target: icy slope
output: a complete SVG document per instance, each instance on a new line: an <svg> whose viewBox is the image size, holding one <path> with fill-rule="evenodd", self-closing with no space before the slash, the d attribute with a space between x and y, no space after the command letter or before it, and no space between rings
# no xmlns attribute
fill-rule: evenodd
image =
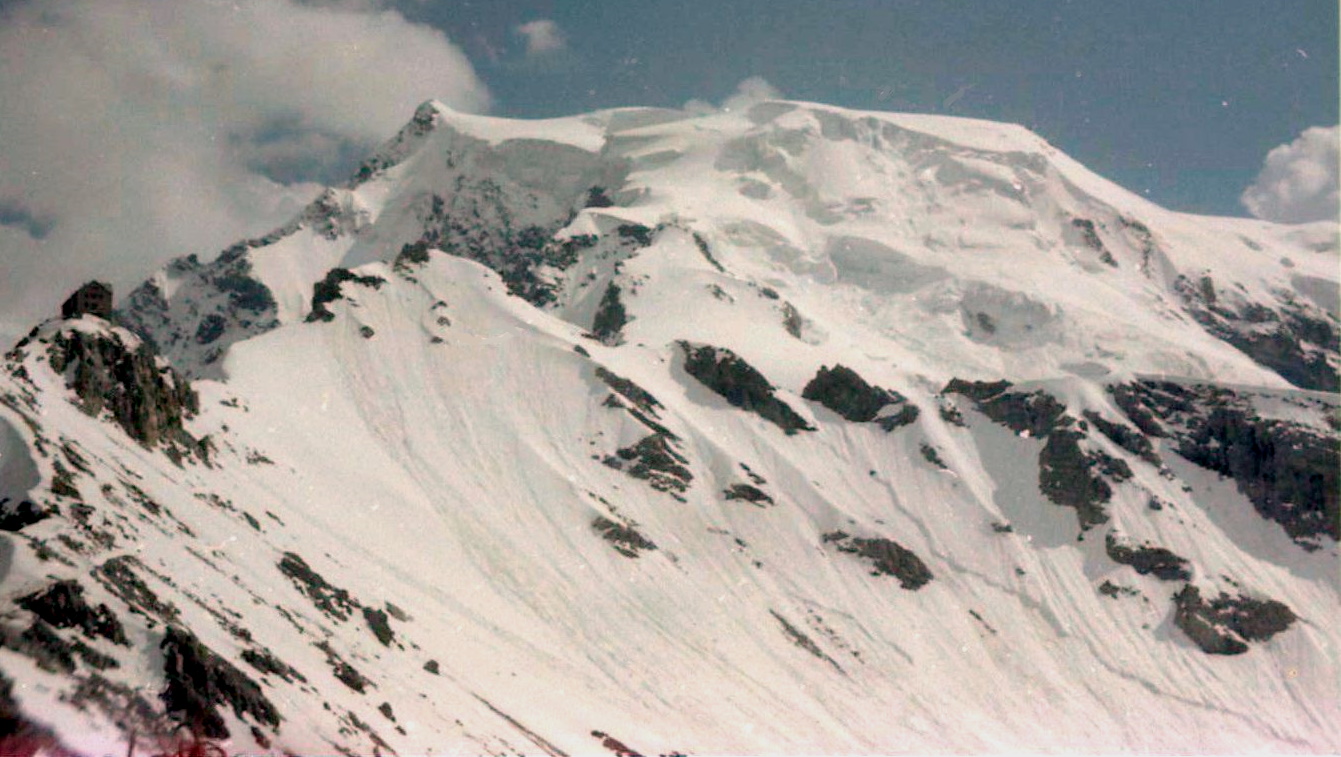
<svg viewBox="0 0 1341 757"><path fill-rule="evenodd" d="M291 226L204 263L179 262L138 291L124 313L185 375L154 359L148 342L95 318L44 324L8 356L0 386L1 558L0 671L12 685L0 704L31 739L87 754L156 751L175 722L196 726L231 752L566 753L744 753L1069 750L1326 751L1338 749L1336 394L1298 390L1239 334L1273 334L1282 366L1335 365L1335 231L1173 215L1120 191L1016 127L925 117L859 114L808 104L767 103L744 113L696 117L639 109L527 124L456 115L430 104L345 187L331 190Z"/></svg>
<svg viewBox="0 0 1341 757"><path fill-rule="evenodd" d="M189 257L168 267L133 294L123 315L190 375L218 375L218 360L231 342L307 316L312 284L333 267L395 260L409 243L426 245L478 260L503 273L513 292L580 323L593 314L608 282L627 287L618 252L585 247L624 224L665 232L681 243L692 237L703 259L673 265L725 274L700 276L707 284L763 285L782 293L804 323L807 310L836 310L842 323L815 323L807 342L855 328L901 347L900 359L994 374L1043 377L1092 363L1120 373L1145 372L1337 390L1337 241L1335 224L1283 228L1256 221L1189 217L1164 211L1096 176L1019 127L942 117L864 114L798 103L762 103L745 112L694 117L654 110L612 111L554 121L516 122L456 114L431 102L344 187L330 189L293 223L261 239L238 244L207 265Z"/></svg>

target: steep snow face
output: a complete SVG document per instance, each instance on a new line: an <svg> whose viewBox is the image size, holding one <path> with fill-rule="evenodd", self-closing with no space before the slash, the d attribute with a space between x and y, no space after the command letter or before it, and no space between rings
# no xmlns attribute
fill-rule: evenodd
<svg viewBox="0 0 1341 757"><path fill-rule="evenodd" d="M121 318L152 337L145 345L95 318L47 324L7 356L0 379L0 593L0 706L35 743L87 753L164 752L179 722L235 752L702 753L1077 750L1338 750L1336 679L1340 673L1336 394L1291 387L1336 365L1336 230L1173 215L1119 190L1015 126L777 102L708 116L631 109L538 123L466 117L429 103L344 186L325 193L294 224L204 262L180 260L137 291ZM195 381L171 385L199 401L177 421L192 455L144 444L74 393L94 364L67 355L72 331L88 342L156 346Z"/></svg>
<svg viewBox="0 0 1341 757"><path fill-rule="evenodd" d="M124 316L190 375L215 375L228 344L308 315L311 285L333 267L395 261L408 244L437 247L500 270L512 291L586 326L609 286L629 287L619 250L588 249L619 226L644 226L649 233L628 239L671 249L638 265L669 266L660 277L645 273L640 289L660 289L662 279L685 310L712 312L703 286L684 293L681 274L698 275L719 287L764 285L783 294L795 321L809 311L838 314L837 323L809 319L812 343L841 332L897 347L891 358L947 379L943 372L1042 378L1079 367L1122 374L1156 373L1336 391L1338 362L1335 224L1288 230L1254 221L1194 218L1166 212L1097 177L1019 127L953 118L858 113L812 104L768 102L742 112L698 116L651 110L620 110L550 121L518 122L457 114L433 102L362 166L347 187L329 190L291 224L266 237L237 245L203 267L191 257L168 267L131 297ZM704 259L679 260L686 232Z"/></svg>
<svg viewBox="0 0 1341 757"><path fill-rule="evenodd" d="M842 313L842 323L815 323L825 333L864 331L863 340L898 344L898 361L991 375L1046 377L1073 365L1102 366L1108 371L1190 375L1251 382L1335 390L1337 319L1311 295L1313 276L1334 282L1336 254L1285 241L1280 230L1253 222L1188 218L1158 209L1082 169L1027 132L1011 127L950 119L855 114L819 106L767 102L743 114L723 114L696 121L693 133L674 122L612 136L611 150L633 161L629 191L643 223L677 223L695 229L728 271L749 282L768 283L801 312ZM1203 278L1212 279L1224 299L1207 304L1196 289Z"/></svg>
<svg viewBox="0 0 1341 757"><path fill-rule="evenodd" d="M452 113L437 103L425 103L401 132L366 160L346 186L326 190L291 223L263 237L234 245L206 264L193 255L173 262L131 294L121 311L121 320L150 338L164 354L189 375L220 377L221 359L231 344L308 316L313 285L331 269L396 258L406 244L422 242L505 266L507 258L536 250L567 222L594 186L619 180L618 165L599 162L600 119L565 119L506 129L506 139L496 136L506 122Z"/></svg>

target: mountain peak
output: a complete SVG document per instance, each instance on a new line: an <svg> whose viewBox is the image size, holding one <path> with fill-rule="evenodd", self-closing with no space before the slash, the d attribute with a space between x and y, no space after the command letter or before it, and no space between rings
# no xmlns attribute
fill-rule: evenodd
<svg viewBox="0 0 1341 757"><path fill-rule="evenodd" d="M1323 230L1168 213L1095 176L1020 127L940 117L869 113L778 100L713 114L633 108L528 122L458 113L430 101L344 185L327 189L287 225L209 258L178 259L133 291L108 321L90 316L45 325L8 357L0 374L0 590L16 609L0 615L0 708L69 753L121 753L132 738L156 751L482 753L891 751L1337 750L1341 731L1326 707L1341 668L1336 367L1340 364L1336 252ZM190 729L203 742L174 746L173 734Z"/></svg>

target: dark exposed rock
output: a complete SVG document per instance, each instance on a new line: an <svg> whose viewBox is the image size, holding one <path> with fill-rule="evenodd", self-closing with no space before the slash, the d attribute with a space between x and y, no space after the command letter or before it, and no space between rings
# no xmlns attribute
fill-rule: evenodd
<svg viewBox="0 0 1341 757"><path fill-rule="evenodd" d="M139 560L130 554L106 560L93 574L106 588L129 606L132 611L170 624L177 621L179 612L172 604L161 601L136 573L133 567L140 566Z"/></svg>
<svg viewBox="0 0 1341 757"><path fill-rule="evenodd" d="M389 646L395 639L394 633L389 625L386 611L365 607L361 610L365 619L377 640L384 646Z"/></svg>
<svg viewBox="0 0 1341 757"><path fill-rule="evenodd" d="M399 273L407 273L428 262L430 246L427 242L421 241L403 245L393 264L393 269Z"/></svg>
<svg viewBox="0 0 1341 757"><path fill-rule="evenodd" d="M785 302L781 304L781 309L783 316L783 325L785 330L794 338L801 339L805 320L797 308L789 302Z"/></svg>
<svg viewBox="0 0 1341 757"><path fill-rule="evenodd" d="M952 404L941 404L938 410L938 414L943 421L951 425L962 428L968 426L960 410Z"/></svg>
<svg viewBox="0 0 1341 757"><path fill-rule="evenodd" d="M936 467L942 470L948 470L948 466L940 456L936 448L929 444L923 443L920 447L920 451L925 460Z"/></svg>
<svg viewBox="0 0 1341 757"><path fill-rule="evenodd" d="M1109 386L1115 402L1140 431L1148 437L1161 438L1169 436L1159 419L1194 411L1194 406L1180 386L1170 384L1172 393L1161 389L1165 382L1135 382Z"/></svg>
<svg viewBox="0 0 1341 757"><path fill-rule="evenodd" d="M423 669L427 672L434 675L440 675L440 664L435 660L429 660L424 664Z"/></svg>
<svg viewBox="0 0 1341 757"><path fill-rule="evenodd" d="M1139 575L1153 574L1156 578L1166 581L1187 581L1191 579L1191 573L1188 567L1188 560L1175 554L1166 548L1143 545L1135 546L1120 543L1110 532L1105 539L1106 552L1114 562L1133 567Z"/></svg>
<svg viewBox="0 0 1341 757"><path fill-rule="evenodd" d="M72 639L68 643L73 652L88 666L98 671L119 668L120 664L114 657L101 653L78 639Z"/></svg>
<svg viewBox="0 0 1341 757"><path fill-rule="evenodd" d="M841 531L835 531L823 535L822 540L835 546L838 551L857 555L871 561L873 567L872 576L889 575L896 577L903 589L918 590L934 577L923 561L914 553L891 540L882 538L855 538Z"/></svg>
<svg viewBox="0 0 1341 757"><path fill-rule="evenodd" d="M905 402L898 406L898 410L890 414L875 419L875 423L884 431L891 432L899 428L913 424L921 416L919 407L911 403Z"/></svg>
<svg viewBox="0 0 1341 757"><path fill-rule="evenodd" d="M692 236L696 246L707 261L719 272L725 272L725 268L720 263L713 255L706 239L696 231Z"/></svg>
<svg viewBox="0 0 1341 757"><path fill-rule="evenodd" d="M1106 437L1126 451L1158 467L1161 463L1148 437L1138 431L1121 423L1110 421L1094 411L1086 409L1083 413L1084 418L1091 423Z"/></svg>
<svg viewBox="0 0 1341 757"><path fill-rule="evenodd" d="M1070 430L1061 430L1048 434L1046 443L1039 454L1039 482L1042 493L1053 503L1075 509L1082 532L1108 521L1108 515L1103 505L1112 499L1112 487L1093 471L1108 456L1101 457L1094 453L1087 453L1078 445L1083 434Z"/></svg>
<svg viewBox="0 0 1341 757"><path fill-rule="evenodd" d="M584 204L584 208L606 208L613 207L615 203L608 195L604 187L596 186L592 186L588 191L586 200Z"/></svg>
<svg viewBox="0 0 1341 757"><path fill-rule="evenodd" d="M366 677L350 664L341 658L327 642L323 641L316 644L317 648L325 653L333 674L339 681L352 690L360 694L365 693L367 688L374 685L371 680Z"/></svg>
<svg viewBox="0 0 1341 757"><path fill-rule="evenodd" d="M968 614L982 625L982 627L992 635L997 635L998 633L997 629L987 622L980 613L973 609L970 609Z"/></svg>
<svg viewBox="0 0 1341 757"><path fill-rule="evenodd" d="M456 178L451 193L426 197L417 212L423 230L419 239L412 243L478 262L497 272L511 293L537 306L544 306L555 301L557 285L553 274L567 269L576 262L580 251L596 244L599 239L592 235L579 235L559 240L552 235L570 220L563 216L547 219L540 225L519 225L500 177L473 178L462 175ZM576 204L580 196L565 198Z"/></svg>
<svg viewBox="0 0 1341 757"><path fill-rule="evenodd" d="M17 604L57 628L78 628L89 637L102 637L116 644L128 645L123 626L113 612L104 603L91 608L84 598L84 588L77 582L70 579L57 582L38 592L19 598Z"/></svg>
<svg viewBox="0 0 1341 757"><path fill-rule="evenodd" d="M195 341L202 346L215 342L224 334L227 324L226 320L218 313L205 316L198 325L195 335Z"/></svg>
<svg viewBox="0 0 1341 757"><path fill-rule="evenodd" d="M0 628L0 648L7 648L30 658L40 667L48 672L70 674L76 671L76 657L92 668L99 671L121 667L116 659L100 652L79 639L64 639L53 626L37 616L25 631L17 632L11 628Z"/></svg>
<svg viewBox="0 0 1341 757"><path fill-rule="evenodd" d="M242 652L242 659L252 667L263 674L274 675L288 682L306 682L306 678L294 668L273 655L269 650L261 649L247 649Z"/></svg>
<svg viewBox="0 0 1341 757"><path fill-rule="evenodd" d="M1073 227L1079 231L1086 246L1098 253L1102 262L1113 267L1117 267L1117 262L1106 248L1103 242L1097 233L1095 224L1092 220L1081 218L1073 218L1071 222Z"/></svg>
<svg viewBox="0 0 1341 757"><path fill-rule="evenodd" d="M822 365L814 378L803 388L802 397L821 404L851 422L868 422L874 420L880 411L887 405L905 402L905 398L895 392L867 383L859 374L843 365L835 365L832 369Z"/></svg>
<svg viewBox="0 0 1341 757"><path fill-rule="evenodd" d="M168 626L166 635L161 645L164 659L165 688L160 695L169 714L207 738L226 739L230 734L217 707L229 705L237 717L250 716L256 723L278 728L280 718L275 707L264 695L258 685L237 668L205 646L190 632L175 626Z"/></svg>
<svg viewBox="0 0 1341 757"><path fill-rule="evenodd" d="M265 332L279 326L277 304L271 291L255 277L248 251L271 244L296 229L297 225L231 246L211 262L204 265L193 255L171 261L167 269L179 283L173 305L155 280L151 278L132 291L111 319L137 334L187 376L198 376L208 366L216 363L233 343Z"/></svg>
<svg viewBox="0 0 1341 757"><path fill-rule="evenodd" d="M614 757L643 757L643 755L629 747L621 741L599 730L593 730L590 734L594 737L601 740L602 747L613 753Z"/></svg>
<svg viewBox="0 0 1341 757"><path fill-rule="evenodd" d="M342 621L347 620L360 605L346 590L332 585L316 572L298 554L286 552L278 564L280 571L290 578L296 588L309 598L317 608L331 617Z"/></svg>
<svg viewBox="0 0 1341 757"><path fill-rule="evenodd" d="M1124 216L1119 216L1118 220L1122 228L1135 240L1141 251L1141 270L1144 272L1148 271L1154 257L1159 251L1152 232L1145 224L1138 220Z"/></svg>
<svg viewBox="0 0 1341 757"><path fill-rule="evenodd" d="M1032 393L1006 392L1012 385L1008 381L986 382L971 382L955 378L942 391L947 394L959 394L973 400L980 411L990 419L1018 433L1028 432L1031 436L1040 437L1047 435L1062 422L1066 408L1052 396L1040 390Z"/></svg>
<svg viewBox="0 0 1341 757"><path fill-rule="evenodd" d="M386 169L396 165L413 152L413 146L421 142L425 136L433 131L440 122L438 111L431 101L418 105L412 118L397 134L394 138L371 156L362 162L347 184L348 188L354 188L383 173Z"/></svg>
<svg viewBox="0 0 1341 757"><path fill-rule="evenodd" d="M1275 600L1260 600L1242 596L1231 597L1223 593L1208 602L1203 599L1199 589L1188 583L1174 597L1175 608L1174 622L1203 651L1209 654L1234 655L1248 651L1248 642L1264 641L1287 629L1298 618L1289 607Z"/></svg>
<svg viewBox="0 0 1341 757"><path fill-rule="evenodd" d="M146 342L132 347L115 331L102 333L67 330L55 333L51 339L49 358L52 369L65 375L66 383L80 398L80 407L94 417L106 409L126 433L147 447L161 444L204 455L204 447L184 429L183 421L199 411L198 398L188 381L158 357Z"/></svg>
<svg viewBox="0 0 1341 757"><path fill-rule="evenodd" d="M774 500L768 494L754 486L742 483L730 485L723 493L727 500L742 500L762 507L774 504Z"/></svg>
<svg viewBox="0 0 1341 757"><path fill-rule="evenodd" d="M777 425L790 435L800 430L816 430L789 406L774 396L774 388L763 375L730 350L708 346L695 346L682 341L677 343L686 356L685 371L695 379L727 400L731 405L755 413Z"/></svg>
<svg viewBox="0 0 1341 757"><path fill-rule="evenodd" d="M748 478L756 485L763 485L767 484L767 480L756 472L748 465L742 462L743 463L739 463L740 468L744 471Z"/></svg>
<svg viewBox="0 0 1341 757"><path fill-rule="evenodd" d="M259 314L275 308L275 302L272 293L263 283L248 275L221 272L212 279L218 289L228 294L231 306L237 309Z"/></svg>
<svg viewBox="0 0 1341 757"><path fill-rule="evenodd" d="M1108 597L1116 599L1122 596L1139 596L1140 592L1134 588L1117 585L1106 579L1102 583L1098 588L1098 592Z"/></svg>
<svg viewBox="0 0 1341 757"><path fill-rule="evenodd" d="M323 279L315 284L311 304L311 310L306 318L307 322L323 321L328 322L334 319L334 313L327 308L328 304L342 298L341 286L345 281L378 289L386 280L377 276L359 276L346 269L337 267L330 270Z"/></svg>
<svg viewBox="0 0 1341 757"><path fill-rule="evenodd" d="M0 498L0 531L15 532L50 517L50 513L39 507L31 501L26 499L15 501L8 497Z"/></svg>
<svg viewBox="0 0 1341 757"><path fill-rule="evenodd" d="M663 433L655 432L629 447L619 449L615 456L607 456L603 462L608 466L622 471L635 478L647 481L654 489L675 495L684 494L694 477L687 467L688 459L675 450L672 438Z"/></svg>
<svg viewBox="0 0 1341 757"><path fill-rule="evenodd" d="M1226 388L1203 385L1185 385L1164 381L1139 381L1112 387L1115 400L1127 415L1144 430L1173 438L1176 453L1195 464L1232 478L1262 516L1280 524L1290 536L1306 548L1317 547L1310 540L1320 534L1341 540L1341 455L1336 436L1289 421L1262 418L1253 410L1247 397Z"/></svg>
<svg viewBox="0 0 1341 757"><path fill-rule="evenodd" d="M1113 482L1119 483L1132 479L1134 474L1129 465L1123 460L1112 456L1101 450L1093 450L1086 454L1092 463L1092 468Z"/></svg>
<svg viewBox="0 0 1341 757"><path fill-rule="evenodd" d="M640 551L652 551L658 549L657 545L645 537L631 526L619 523L598 515L592 522L592 527L617 551L628 558L637 558Z"/></svg>
<svg viewBox="0 0 1341 757"><path fill-rule="evenodd" d="M621 341L621 333L628 320L625 309L620 299L621 288L612 282L607 287L594 317L592 329L592 334L605 344L613 346Z"/></svg>
<svg viewBox="0 0 1341 757"><path fill-rule="evenodd" d="M1013 386L1010 381L1003 380L992 382L985 382L969 381L953 377L943 390L943 394L959 394L977 402L985 401L1001 394Z"/></svg>
<svg viewBox="0 0 1341 757"><path fill-rule="evenodd" d="M82 496L74 483L74 475L57 461L53 461L53 473L51 487L52 494L77 500L82 500Z"/></svg>
<svg viewBox="0 0 1341 757"><path fill-rule="evenodd" d="M655 417L659 416L657 411L663 408L662 404L650 393L631 380L619 376L601 366L597 366L595 370L596 376L612 389L633 403L643 412Z"/></svg>
<svg viewBox="0 0 1341 757"><path fill-rule="evenodd" d="M784 632L794 644L813 656L830 664L839 672L843 672L842 668L833 658L828 655L806 634L792 624L776 611L770 609L770 614L778 621Z"/></svg>
<svg viewBox="0 0 1341 757"><path fill-rule="evenodd" d="M1278 300L1267 305L1251 302L1232 304L1217 296L1213 281L1205 276L1195 283L1186 276L1179 276L1174 285L1187 310L1203 329L1239 350L1261 365L1276 372L1292 384L1301 388L1332 392L1341 391L1341 379L1338 375L1339 352L1341 348L1341 331L1336 316L1309 303L1300 303L1291 292L1278 292Z"/></svg>
<svg viewBox="0 0 1341 757"><path fill-rule="evenodd" d="M640 224L622 224L617 229L617 233L621 239L625 239L630 241L640 247L646 247L651 245L653 240L653 229Z"/></svg>
<svg viewBox="0 0 1341 757"><path fill-rule="evenodd" d="M1008 381L974 382L954 379L945 388L944 393L956 393L971 399L985 416L1017 433L1047 439L1038 456L1040 491L1053 503L1075 509L1082 532L1109 520L1103 505L1112 499L1112 487L1100 476L1106 476L1115 481L1128 480L1133 474L1127 464L1100 451L1086 451L1079 445L1085 434L1073 428L1075 420L1066 414L1066 406L1042 390L1030 393L1008 392L1011 385Z"/></svg>
<svg viewBox="0 0 1341 757"><path fill-rule="evenodd" d="M30 658L43 670L53 673L72 674L76 669L73 646L60 637L51 626L39 618L35 618L27 629L21 632L9 627L0 627L0 648L6 648Z"/></svg>

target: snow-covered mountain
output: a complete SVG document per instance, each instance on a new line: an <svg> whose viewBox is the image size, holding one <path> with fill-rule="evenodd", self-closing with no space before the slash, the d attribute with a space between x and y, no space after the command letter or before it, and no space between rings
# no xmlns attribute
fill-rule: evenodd
<svg viewBox="0 0 1341 757"><path fill-rule="evenodd" d="M289 225L206 260L178 259L126 297L111 322L91 315L42 323L6 356L0 394L0 733L6 747L55 753L161 753L189 730L234 753L742 753L1072 750L1341 750L1341 586L1338 581L1338 225L1293 226L1171 213L1118 188L1019 127L953 118L853 112L809 103L772 102L710 115L633 108L531 123L465 115L429 102L344 185L329 189Z"/></svg>

